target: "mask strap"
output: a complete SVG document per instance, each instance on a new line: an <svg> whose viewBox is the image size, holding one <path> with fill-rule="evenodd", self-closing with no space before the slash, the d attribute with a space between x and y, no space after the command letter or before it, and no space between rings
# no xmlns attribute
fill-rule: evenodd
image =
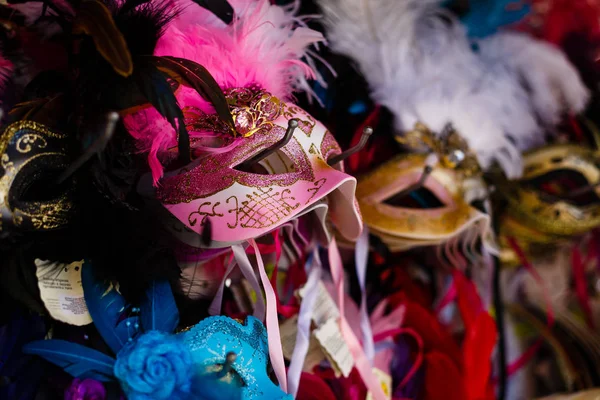
<svg viewBox="0 0 600 400"><path fill-rule="evenodd" d="M367 358L372 364L374 357L374 348L373 335L370 322L369 315L367 308L366 283L365 285L369 248L369 232L366 225L356 243L355 250L355 257L356 271L361 293L360 314L360 322L363 339L364 350Z"/></svg>
<svg viewBox="0 0 600 400"><path fill-rule="evenodd" d="M318 296L319 283L321 279L322 265L319 254L318 248L316 246L306 262L305 269L309 270L308 279L304 287L305 292L303 300L300 305L298 317L296 341L290 364L288 371L288 383L289 393L296 397L299 386L302 370L308 349L310 340L310 331L312 315L315 303Z"/></svg>
<svg viewBox="0 0 600 400"><path fill-rule="evenodd" d="M269 353L272 366L277 377L279 384L283 391L287 392L287 386L286 373L279 328L279 324L277 310L277 299L273 288L266 273L263 261L257 244L254 239L249 239L248 242L254 248L259 272L266 298L266 317L265 321L268 334ZM261 292L258 292L258 297L262 299Z"/></svg>
<svg viewBox="0 0 600 400"><path fill-rule="evenodd" d="M371 365L365 354L359 341L354 334L344 315L344 272L341 258L335 238L333 238L328 248L329 261L333 280L337 293L337 304L340 313L339 324L342 335L348 346L355 362L355 366L367 388L372 393L374 400L386 400L387 398L380 385L378 379L374 376Z"/></svg>
<svg viewBox="0 0 600 400"><path fill-rule="evenodd" d="M457 288L454 279L452 279L446 292L439 302L434 311L435 314L438 315L450 304L454 302L457 297Z"/></svg>
<svg viewBox="0 0 600 400"><path fill-rule="evenodd" d="M236 264L236 261L231 254L229 263L226 271L222 279L221 283L215 296L210 306L208 311L210 315L219 315L221 311L222 305L222 301L225 283Z"/></svg>
<svg viewBox="0 0 600 400"><path fill-rule="evenodd" d="M418 332L411 328L397 328L391 330L385 331L378 334L374 337L374 342L380 342L390 337L394 337L400 335L404 335L411 336L416 341L418 348L417 357L410 369L396 388L395 391L404 388L411 380L419 370L419 369L423 363L424 358L425 348L423 339Z"/></svg>
<svg viewBox="0 0 600 400"><path fill-rule="evenodd" d="M243 246L239 244L231 246L236 261L243 275L248 281L256 294L257 300L254 310L254 317L262 321L265 321L265 303L260 286L253 267ZM258 248L254 242L255 247L254 247L257 261L260 260L259 265L262 265L262 259L258 250Z"/></svg>

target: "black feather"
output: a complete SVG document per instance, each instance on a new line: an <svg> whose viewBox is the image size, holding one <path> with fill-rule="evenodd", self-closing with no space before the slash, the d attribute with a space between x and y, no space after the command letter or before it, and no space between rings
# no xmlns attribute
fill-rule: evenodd
<svg viewBox="0 0 600 400"><path fill-rule="evenodd" d="M120 291L129 302L135 304L144 296L146 290L153 280L167 280L173 283L178 282L180 271L173 252L163 240L167 237L162 227L162 222L143 209L135 210L123 207L117 207L102 194L95 189L95 183L90 178L79 186L80 200L87 205L81 208L80 216L77 220L77 229L80 233L79 237L74 238L72 246L80 246L93 265L99 279L110 279L120 282Z"/></svg>
<svg viewBox="0 0 600 400"><path fill-rule="evenodd" d="M136 186L146 163L146 159L137 153L133 139L126 131L122 123L119 123L113 139L108 144L102 155L94 160L90 168L90 176L95 187L105 198L109 203L116 207L127 208L131 210L139 210L142 206L143 202L136 190Z"/></svg>
<svg viewBox="0 0 600 400"><path fill-rule="evenodd" d="M234 14L234 10L227 0L192 0L197 4L206 9L210 11L214 14L220 19L227 24L229 24L232 22Z"/></svg>
<svg viewBox="0 0 600 400"><path fill-rule="evenodd" d="M141 91L149 102L173 127L179 134L179 156L180 160L184 165L191 161L189 136L185 125L183 113L173 92L170 84L167 79L159 69L150 63L145 63L137 68L135 76Z"/></svg>
<svg viewBox="0 0 600 400"><path fill-rule="evenodd" d="M126 14L135 10L138 6L149 3L152 0L132 0L125 2L121 7L118 12L118 14Z"/></svg>
<svg viewBox="0 0 600 400"><path fill-rule="evenodd" d="M162 72L174 80L179 82L196 90L198 93L212 104L220 118L224 122L234 131L234 122L228 104L227 100L222 90L216 81L207 69L201 65L192 61L176 57L166 56L161 57L151 57L152 63Z"/></svg>
<svg viewBox="0 0 600 400"><path fill-rule="evenodd" d="M97 51L91 39L85 37L75 62L74 68L77 72L76 93L76 103L80 105L82 110L90 110L94 112L105 112L113 110L121 110L145 103L144 97L139 91L137 81L134 77L124 78L115 73L112 68ZM156 1L140 3L140 0L131 0L124 2L121 6L114 0L106 0L106 6L112 11L115 24L122 34L133 58L135 75L139 67L139 55L152 55L157 43L168 23L177 15L177 11L170 7L169 3Z"/></svg>

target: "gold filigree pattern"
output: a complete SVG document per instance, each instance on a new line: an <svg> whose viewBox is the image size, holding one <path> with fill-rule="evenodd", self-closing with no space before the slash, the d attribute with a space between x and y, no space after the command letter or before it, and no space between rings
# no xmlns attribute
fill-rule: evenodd
<svg viewBox="0 0 600 400"><path fill-rule="evenodd" d="M396 140L400 143L414 149L417 149L425 147L439 156L439 160L443 167L448 168L455 169L468 177L479 174L481 170L475 154L470 150L466 141L461 137L459 133L450 126L437 137L429 128L418 121L412 131L407 132L400 136L396 136Z"/></svg>
<svg viewBox="0 0 600 400"><path fill-rule="evenodd" d="M305 202L305 205L309 204L312 200L318 193L322 187L323 187L327 180L327 178L323 178L318 180L313 184L314 186L313 188L309 188L308 187L307 192L312 193L310 198Z"/></svg>
<svg viewBox="0 0 600 400"><path fill-rule="evenodd" d="M26 210L18 208L14 208L13 220L16 226L22 225L24 217L30 220L35 230L50 230L58 228L62 226L69 213L73 209L72 202L65 196L63 196L52 203L37 203L29 204Z"/></svg>
<svg viewBox="0 0 600 400"><path fill-rule="evenodd" d="M24 130L29 130L48 137L59 139L65 139L66 135L61 134L51 130L47 127L43 125L33 121L24 120L26 121L18 121L8 126L0 137L0 153L5 153L8 144L13 138L17 132Z"/></svg>
<svg viewBox="0 0 600 400"><path fill-rule="evenodd" d="M30 181L41 169L50 170L64 167L67 159L64 149L66 135L55 132L37 122L24 120L16 122L8 126L0 137L0 165L3 174L0 178L0 231L7 228L11 225L22 229L41 230L51 230L64 226L73 207L72 201L64 194L54 199L42 202L36 201L20 201L20 191L23 187L15 187L15 183L19 175L23 174L21 181Z"/></svg>
<svg viewBox="0 0 600 400"><path fill-rule="evenodd" d="M213 203L209 202L204 202L200 204L200 205L197 211L194 212L189 215L188 220L191 226L195 226L198 221L198 217L202 217L200 221L200 225L203 226L205 223L208 217L216 217L214 216L222 217L224 214L216 212L216 208L222 203L218 202L212 205L212 209L209 211L205 211L201 210L206 206L208 207Z"/></svg>
<svg viewBox="0 0 600 400"><path fill-rule="evenodd" d="M267 92L258 88L233 88L225 91L225 95L227 99L235 124L236 131L245 138L257 134L266 134L270 132L274 126L273 122L281 115L283 104L281 101Z"/></svg>
<svg viewBox="0 0 600 400"><path fill-rule="evenodd" d="M301 204L297 202L294 204L295 200L288 188L281 191L277 191L273 188L258 188L251 194L247 195L248 200L241 202L241 206L238 209L238 220L242 227L247 228L258 228L256 229L266 228L274 225L291 214L293 210L297 209Z"/></svg>
<svg viewBox="0 0 600 400"><path fill-rule="evenodd" d="M252 88L232 88L225 91L225 95L235 124L235 134L239 134L244 137L248 137L258 134L269 134L275 127L274 122L282 113L284 103L264 90L256 87ZM221 120L217 114L208 114L196 107L188 106L183 109L186 128L192 132L208 131L223 136L229 135L231 131L227 124Z"/></svg>
<svg viewBox="0 0 600 400"><path fill-rule="evenodd" d="M42 149L47 147L47 142L45 138L41 135L36 133L30 133L22 136L17 139L16 144L16 150L23 154L28 153L32 150L34 144L39 148Z"/></svg>

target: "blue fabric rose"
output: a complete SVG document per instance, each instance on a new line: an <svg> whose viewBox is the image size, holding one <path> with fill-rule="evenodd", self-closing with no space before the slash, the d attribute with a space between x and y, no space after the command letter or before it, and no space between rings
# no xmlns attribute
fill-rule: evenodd
<svg viewBox="0 0 600 400"><path fill-rule="evenodd" d="M185 399L191 391L192 379L192 358L187 347L173 336L157 331L149 331L124 347L118 354L114 369L115 376L120 380L122 388L129 400L146 400L153 399L160 400L164 399L179 400Z"/></svg>

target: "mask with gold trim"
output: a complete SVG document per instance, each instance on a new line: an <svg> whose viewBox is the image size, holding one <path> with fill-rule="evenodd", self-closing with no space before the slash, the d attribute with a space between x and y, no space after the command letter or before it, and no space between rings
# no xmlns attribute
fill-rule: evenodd
<svg viewBox="0 0 600 400"><path fill-rule="evenodd" d="M398 156L360 178L357 188L357 196L364 220L371 231L381 237L391 250L398 251L420 246L440 244L459 236L468 237L470 232L477 231L481 237L489 228L489 216L469 203L486 196L485 186L478 176L478 164L456 131L447 130L443 140L438 140L423 124L418 124L415 130L403 137L402 143L414 147L426 147L430 154L407 154ZM411 198L423 201L422 206L411 202Z"/></svg>
<svg viewBox="0 0 600 400"><path fill-rule="evenodd" d="M231 24L225 25L203 9L188 7L170 24L156 47L155 55L185 58L205 67L223 91L233 121L227 126L212 106L191 88L181 85L175 94L189 132L193 161L169 170L162 176L163 165L172 165L173 150L178 143L176 130L153 109L145 109L125 118L124 123L141 150L148 152L153 175L137 187L161 215L167 228L182 243L205 250L231 247L234 257L227 270L238 267L257 293L254 315L264 320L269 333L269 355L275 372L284 387L286 373L282 354L274 290L269 281L256 239L313 210L320 213L310 230L323 230L323 211L326 210L331 222L350 239L357 238L363 228L355 198L356 179L344 173L339 158L340 148L325 126L291 102L293 90L308 88L305 80L313 75L308 65L301 61L308 45L324 40L320 33L297 25L298 17L266 0L231 0L235 15ZM218 292L209 312L218 314L221 298ZM254 255L250 261L243 246L244 241L253 247ZM264 299L256 275L257 270L266 295ZM220 288L224 288L226 280L222 279ZM322 202L331 199L327 206Z"/></svg>
<svg viewBox="0 0 600 400"><path fill-rule="evenodd" d="M84 379L89 377L106 382L118 382L127 398L134 399L144 398L185 400L190 399L216 399L220 398L246 400L273 399L292 399L269 376L269 349L267 343L268 332L260 321L249 315L244 322L223 316L209 317L188 328L178 331L179 313L171 288L166 281L154 282L138 309L127 303L116 287L97 278L90 263L85 261L82 272L82 282L86 303L96 328L115 356L110 356L92 348L68 341L51 339L32 342L23 347L25 353L36 354L61 367L74 377Z"/></svg>
<svg viewBox="0 0 600 400"><path fill-rule="evenodd" d="M322 36L314 31L301 41L291 39L302 29L295 29L293 19L280 8L261 0L242 6L233 1L239 21L229 26L214 25L199 32L198 26L183 26L176 21L166 32L157 46L157 55L183 56L206 66L225 93L235 124L235 133L216 116L208 103L190 88L180 87L175 95L186 116L186 123L192 139L192 153L197 157L191 164L165 174L153 194L148 183L142 184L140 189L160 201L169 214L167 226L179 240L196 247L225 247L264 235L299 215L325 198L330 198L328 213L332 221L347 238L354 239L361 233L362 225L354 197L356 180L344 172L340 161L331 166L327 162L342 151L326 127L300 108L289 102L293 82L304 79L309 69L298 60L308 44L322 40ZM134 137L157 137L152 132L173 128L164 125L154 110L145 110L125 121ZM200 235L209 219L212 233L211 244L203 243ZM169 159L169 150L176 142L174 131L172 139L159 155L164 160ZM182 46L181 36L192 42L202 38L200 45L193 47ZM250 62L246 54L256 54L264 59ZM213 37L220 46L217 51L206 37ZM289 45L295 47L292 55L288 50ZM216 60L211 54L223 55Z"/></svg>
<svg viewBox="0 0 600 400"><path fill-rule="evenodd" d="M565 144L548 146L531 152L525 155L524 176L517 182L507 182L501 186L501 192L508 202L508 212L523 224L548 235L565 236L580 235L600 225L600 188L595 186L600 183L600 173L598 157L594 150L576 145Z"/></svg>
<svg viewBox="0 0 600 400"><path fill-rule="evenodd" d="M228 95L234 105L231 109L239 122L243 113L257 113L263 124L249 128L237 123L238 130L252 134L233 150L200 158L196 163L165 177L157 191L157 197L163 204L183 225L183 230L200 233L207 219L211 220L214 247L221 247L265 234L298 215L304 210L326 196L331 195L334 199L330 204L332 217L337 226L351 239L359 235L361 226L354 200L355 180L343 172L328 165L327 156L340 153L338 145L323 125L297 107L281 102L263 91L248 89L236 89ZM286 127L294 118L299 128L288 128L287 135L293 130L290 141L267 157L251 165L243 164L258 154L281 141L286 135ZM240 110L238 100L242 95L250 98L248 109ZM189 243L189 236L177 235ZM231 93L237 93L232 100Z"/></svg>
<svg viewBox="0 0 600 400"><path fill-rule="evenodd" d="M39 184L55 177L68 166L69 159L66 152L66 136L40 123L29 120L21 120L8 125L0 137L0 236L6 235L12 229L24 231L49 231L64 227L68 222L70 213L74 207L68 191L61 191L53 196L47 196L45 190Z"/></svg>
<svg viewBox="0 0 600 400"><path fill-rule="evenodd" d="M516 182L500 178L496 183L499 193L507 202L506 212L502 219L500 227L500 244L504 248L502 257L505 262L514 263L518 261L506 241L507 236L516 238L527 254L533 255L544 252L544 248L569 241L574 237L582 235L600 225L600 171L597 151L583 145L567 144L556 144L534 150L524 155L524 176Z"/></svg>

